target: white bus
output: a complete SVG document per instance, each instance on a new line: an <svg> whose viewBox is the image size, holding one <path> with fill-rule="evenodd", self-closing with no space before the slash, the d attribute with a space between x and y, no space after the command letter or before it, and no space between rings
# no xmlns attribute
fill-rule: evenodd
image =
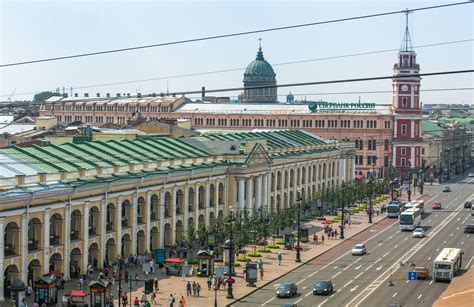
<svg viewBox="0 0 474 307"><path fill-rule="evenodd" d="M417 200L413 201L404 205L404 210L413 209L419 209L421 212L422 214L424 211L424 200Z"/></svg>
<svg viewBox="0 0 474 307"><path fill-rule="evenodd" d="M433 263L433 277L435 281L442 280L446 280L450 281L459 271L461 267L462 263L462 257L463 253L462 249L454 248L444 248L436 258Z"/></svg>
<svg viewBox="0 0 474 307"><path fill-rule="evenodd" d="M405 230L413 230L421 225L421 210L411 208L401 213L400 214L399 218L400 230L404 231Z"/></svg>

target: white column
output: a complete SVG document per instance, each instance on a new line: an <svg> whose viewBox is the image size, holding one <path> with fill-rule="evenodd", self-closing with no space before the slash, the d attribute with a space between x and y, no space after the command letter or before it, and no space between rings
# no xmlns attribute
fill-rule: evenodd
<svg viewBox="0 0 474 307"><path fill-rule="evenodd" d="M122 209L123 197L119 196L117 200L116 209L116 216L115 214L116 220L116 238L117 254L123 256L122 253Z"/></svg>
<svg viewBox="0 0 474 307"><path fill-rule="evenodd" d="M286 183L285 185L285 182L286 178L285 174L285 170L283 168L281 171L282 176L281 174L281 192L282 198L286 189L285 188Z"/></svg>
<svg viewBox="0 0 474 307"><path fill-rule="evenodd" d="M137 232L138 212L138 191L136 191L133 196L132 210L132 214L133 216L131 217L132 223L131 239L132 243L132 250L131 254L133 255L137 254Z"/></svg>
<svg viewBox="0 0 474 307"><path fill-rule="evenodd" d="M211 211L210 204L210 183L209 179L206 183L205 197L205 221L206 227L210 226L210 209Z"/></svg>
<svg viewBox="0 0 474 307"><path fill-rule="evenodd" d="M414 120L410 120L410 127L411 125L410 132L411 138L414 138L415 134L414 127Z"/></svg>
<svg viewBox="0 0 474 307"><path fill-rule="evenodd" d="M176 241L176 226L177 218L176 220L177 200L177 186L175 185L172 190L172 219L171 232L172 230L171 242L173 245Z"/></svg>
<svg viewBox="0 0 474 307"><path fill-rule="evenodd" d="M160 228L159 237L160 239L159 248L164 248L165 230L164 232L165 226L165 188L164 186L161 190L160 203L160 219L159 224Z"/></svg>
<svg viewBox="0 0 474 307"><path fill-rule="evenodd" d="M220 208L219 201L219 180L216 180L215 183L215 193L214 197L215 201L215 220L217 221L219 213Z"/></svg>
<svg viewBox="0 0 474 307"><path fill-rule="evenodd" d="M184 189L184 224L183 222L184 232L185 238L187 238L187 232L189 225L188 226L189 212L189 185L190 184L186 183Z"/></svg>
<svg viewBox="0 0 474 307"><path fill-rule="evenodd" d="M83 227L84 225L83 240L83 258L82 256L83 262L83 271L84 273L86 269L88 264L88 256L89 228L89 207L90 203L86 202L84 206L84 213L83 217L84 219Z"/></svg>
<svg viewBox="0 0 474 307"><path fill-rule="evenodd" d="M198 182L195 186L195 233L197 233L199 225L199 184Z"/></svg>
<svg viewBox="0 0 474 307"><path fill-rule="evenodd" d="M396 164L397 160L396 162L396 156L397 148L398 147L394 146L392 148L393 153L392 151L392 164L395 168L397 166Z"/></svg>
<svg viewBox="0 0 474 307"><path fill-rule="evenodd" d="M262 179L263 181L263 188L262 203L263 209L264 211L268 211L268 173L264 174Z"/></svg>
<svg viewBox="0 0 474 307"><path fill-rule="evenodd" d="M24 213L22 216L21 243L21 278L26 284L27 282L27 269L28 265L27 260L28 262L28 230L29 232L28 223L28 214Z"/></svg>
<svg viewBox="0 0 474 307"><path fill-rule="evenodd" d="M245 178L238 178L238 196L239 206L238 204L239 210L245 210L245 201L244 197L245 191Z"/></svg>
<svg viewBox="0 0 474 307"><path fill-rule="evenodd" d="M146 247L145 250L149 252L151 252L150 246L151 226L151 203L152 191L147 191L146 199L145 218L146 228L145 243Z"/></svg>
<svg viewBox="0 0 474 307"><path fill-rule="evenodd" d="M308 196L309 188L310 176L311 168L309 164L306 164L305 171L305 182L302 183L304 186L306 198L307 203L311 198L309 194Z"/></svg>
<svg viewBox="0 0 474 307"><path fill-rule="evenodd" d="M350 175L351 181L354 181L355 179L355 157L352 157L351 162L351 171Z"/></svg>
<svg viewBox="0 0 474 307"><path fill-rule="evenodd" d="M393 134L394 138L397 138L397 128L398 130L397 123L397 119L395 119L393 125L394 123L393 130Z"/></svg>
<svg viewBox="0 0 474 307"><path fill-rule="evenodd" d="M410 162L412 167L415 167L415 147L413 146L409 147L411 148L410 151L411 157Z"/></svg>
<svg viewBox="0 0 474 307"><path fill-rule="evenodd" d="M71 205L69 202L66 206L65 221L64 233L65 243L65 250L63 267L64 269L64 279L66 280L70 280L70 245L71 223Z"/></svg>
<svg viewBox="0 0 474 307"><path fill-rule="evenodd" d="M0 302L4 302L5 301L4 294L4 217L0 217Z"/></svg>
<svg viewBox="0 0 474 307"><path fill-rule="evenodd" d="M49 262L50 234L50 209L48 208L44 211L43 218L43 223L44 227L43 236L43 274L47 274L49 271ZM2 261L0 258L0 262Z"/></svg>
<svg viewBox="0 0 474 307"><path fill-rule="evenodd" d="M246 210L251 214L253 214L253 178L251 177L249 178L248 178L246 183L247 185L246 190L247 188L246 195L247 193L247 197Z"/></svg>
<svg viewBox="0 0 474 307"><path fill-rule="evenodd" d="M98 259L98 264L99 266L103 264L106 257L105 253L106 249L106 236L107 228L106 230L107 222L107 209L108 201L106 196L102 202L102 205L100 211L100 251L103 251L98 253L99 258Z"/></svg>
<svg viewBox="0 0 474 307"><path fill-rule="evenodd" d="M256 185L256 209L258 209L262 208L262 175L258 175L260 176L257 176Z"/></svg>

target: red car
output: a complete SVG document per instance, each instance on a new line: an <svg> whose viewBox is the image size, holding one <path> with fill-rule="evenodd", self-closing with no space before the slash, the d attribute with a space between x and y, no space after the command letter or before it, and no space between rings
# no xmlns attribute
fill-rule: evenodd
<svg viewBox="0 0 474 307"><path fill-rule="evenodd" d="M441 203L439 202L435 202L434 204L433 202L432 209L441 209Z"/></svg>

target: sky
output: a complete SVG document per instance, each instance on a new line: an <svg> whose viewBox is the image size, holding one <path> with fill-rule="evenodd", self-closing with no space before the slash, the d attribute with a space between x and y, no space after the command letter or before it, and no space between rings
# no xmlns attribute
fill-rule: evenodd
<svg viewBox="0 0 474 307"><path fill-rule="evenodd" d="M396 57L396 51L283 65L278 64L303 60L317 59L400 48L405 26L405 15L399 14L387 16L205 41L50 62L0 68L0 102L15 93L11 100L32 99L33 93L65 87L69 94L71 86L74 93L94 95L98 93L144 93L200 90L202 86L212 89L242 86L244 68L255 58L260 37L265 58L273 65L278 84L380 76L390 76ZM454 0L434 1L180 1L45 1L0 0L0 64L159 43L245 31L299 24L457 2ZM410 15L409 24L421 72L432 72L473 69L473 53L474 3L446 8L420 11ZM391 104L391 92L340 94L350 92L391 91L391 80L366 82L283 88L278 89L280 102L291 91L297 99L323 100L337 102L360 101ZM422 77L422 89L474 88L472 73L457 75ZM420 100L424 103L474 103L473 90L455 91L422 91ZM415 47L461 40L471 40L467 42L420 48ZM232 69L232 71L181 77L175 76ZM145 79L155 80L116 85L105 84ZM218 95L236 97L240 92L223 92Z"/></svg>

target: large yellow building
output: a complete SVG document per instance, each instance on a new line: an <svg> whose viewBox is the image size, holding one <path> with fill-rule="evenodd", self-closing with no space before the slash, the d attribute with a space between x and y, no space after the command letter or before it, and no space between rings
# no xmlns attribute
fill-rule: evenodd
<svg viewBox="0 0 474 307"><path fill-rule="evenodd" d="M72 265L83 272L88 263L101 265L105 261L113 260L118 255L142 254L174 244L184 238L187 229L193 224L194 229L215 224L216 219L224 219L231 205L234 210L275 212L295 204L297 190L305 198L312 201L323 188L354 180L354 148L344 143L330 142L304 131L275 131L264 132L213 133L197 137L175 139L167 137L140 138L122 141L67 143L62 145L32 146L26 148L12 147L0 150L0 229L5 235L0 237L0 302L4 297L4 287L15 279L30 280L54 270L62 271L66 279L70 278Z"/></svg>

